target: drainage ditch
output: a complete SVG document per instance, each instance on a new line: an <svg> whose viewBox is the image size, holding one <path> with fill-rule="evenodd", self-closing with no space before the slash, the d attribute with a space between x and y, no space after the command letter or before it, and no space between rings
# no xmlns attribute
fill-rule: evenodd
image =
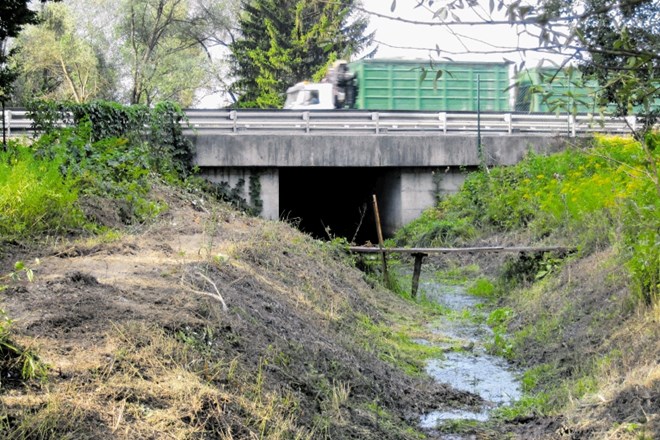
<svg viewBox="0 0 660 440"><path fill-rule="evenodd" d="M477 307L482 302L479 298L467 293L464 286L450 286L427 280L420 283L420 294L425 295L428 300L438 303L451 311L447 316L432 324L432 332L441 335L446 342L438 344L447 351L442 359L431 359L426 366L427 373L439 382L449 384L457 389L478 394L486 403L477 410L469 409L463 410L459 409L436 411L422 415L420 419L420 426L425 429L441 428L443 424L464 420L483 422L489 419L493 410L498 407L512 404L521 397L522 393L518 375L504 359L487 354L485 343L492 338L492 332L488 326L482 323L486 319L469 319L464 316L478 316L483 313ZM459 440L465 438L455 434L449 434L442 438L449 440ZM429 344L421 339L420 343Z"/></svg>

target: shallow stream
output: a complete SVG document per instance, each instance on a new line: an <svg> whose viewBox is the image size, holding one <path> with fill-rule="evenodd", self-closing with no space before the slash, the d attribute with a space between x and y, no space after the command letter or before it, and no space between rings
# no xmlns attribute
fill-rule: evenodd
<svg viewBox="0 0 660 440"><path fill-rule="evenodd" d="M421 417L420 426L427 429L433 429L449 421L465 420L484 421L488 420L493 409L503 405L508 405L521 398L521 388L517 375L504 359L487 354L484 344L492 337L492 332L486 324L478 324L477 320L459 317L465 315L473 316L480 314L477 305L482 302L479 298L467 293L465 287L444 285L434 281L422 281L420 285L420 294L426 295L427 299L438 303L452 311L448 316L432 324L432 331L442 336L448 341L437 345L447 349L443 358L430 360L426 367L427 373L439 382L446 383L459 390L467 391L480 395L487 403L478 410L455 409L432 412ZM462 439L462 437L450 434L446 439ZM419 343L429 343L420 339Z"/></svg>

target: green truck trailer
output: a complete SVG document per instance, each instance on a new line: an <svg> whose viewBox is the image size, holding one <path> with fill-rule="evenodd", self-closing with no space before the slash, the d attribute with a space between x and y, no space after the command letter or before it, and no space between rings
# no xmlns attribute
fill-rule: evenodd
<svg viewBox="0 0 660 440"><path fill-rule="evenodd" d="M287 90L286 109L324 110L342 108L352 108L379 111L398 111L475 112L479 110L487 112L570 113L586 114L613 113L613 106L603 109L598 106L597 94L599 89L598 84L593 81L584 81L578 69L536 68L514 74L513 64L502 62L431 62L427 60L369 59L349 63L342 61L335 63L322 83L299 83ZM660 100L655 107L660 108Z"/></svg>
<svg viewBox="0 0 660 440"><path fill-rule="evenodd" d="M476 111L478 94L480 99L480 107L482 111L510 111L513 94L509 92L510 78L510 63L480 63L456 62L431 63L427 61L397 60L361 60L349 64L350 71L355 73L358 91L355 107L360 109L381 110L456 111Z"/></svg>
<svg viewBox="0 0 660 440"><path fill-rule="evenodd" d="M331 68L325 81L320 83L300 82L287 91L286 109L297 109L320 110L338 108L351 108L381 111L436 111L441 112L476 111L480 105L480 111L511 111L514 94L510 90L510 63L476 63L458 62L432 63L422 60L362 60L350 63L340 63Z"/></svg>

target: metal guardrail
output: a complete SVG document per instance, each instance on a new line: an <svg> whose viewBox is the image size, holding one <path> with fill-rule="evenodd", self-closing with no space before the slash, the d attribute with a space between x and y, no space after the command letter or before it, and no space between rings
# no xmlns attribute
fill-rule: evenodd
<svg viewBox="0 0 660 440"><path fill-rule="evenodd" d="M380 134L378 135L431 132L447 134L453 133L478 132L477 113L415 112L326 111L257 111L223 110L187 110L190 129L199 131L212 130L239 134L268 132L328 133ZM597 132L614 133L627 133L635 124L634 118L603 118L584 115L557 115L514 113L481 113L480 129L482 133L510 135L520 133L562 134L573 136L580 134Z"/></svg>
<svg viewBox="0 0 660 440"><path fill-rule="evenodd" d="M22 135L29 135L33 133L32 122L27 116L27 112L24 110L16 110L6 109L4 117L4 128L6 137L14 137ZM1 126L0 130L2 130Z"/></svg>
<svg viewBox="0 0 660 440"><path fill-rule="evenodd" d="M266 111L244 110L206 110L192 109L185 111L190 123L185 133L219 132L236 134L281 133L342 133L387 135L392 134L415 134L431 132L446 134L475 133L480 129L481 133L508 135L532 133L554 135L562 134L574 137L579 134L594 133L628 133L636 124L635 117L617 118L580 115L529 114L525 113L481 113L479 128L476 113L416 112L336 111L300 111L280 110ZM34 132L25 110L6 110L5 115L6 136L30 135Z"/></svg>

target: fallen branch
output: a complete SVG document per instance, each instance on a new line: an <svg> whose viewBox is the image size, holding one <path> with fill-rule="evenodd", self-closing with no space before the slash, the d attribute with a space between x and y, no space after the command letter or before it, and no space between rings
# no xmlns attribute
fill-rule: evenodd
<svg viewBox="0 0 660 440"><path fill-rule="evenodd" d="M196 274L203 278L206 281L212 285L215 291L215 293L198 290L192 287L192 285L188 285L184 284L183 277L181 281L188 290L194 293L202 295L208 296L217 300L221 303L223 311L227 312L228 308L222 296L219 291L216 284L209 278L202 273L197 270Z"/></svg>

